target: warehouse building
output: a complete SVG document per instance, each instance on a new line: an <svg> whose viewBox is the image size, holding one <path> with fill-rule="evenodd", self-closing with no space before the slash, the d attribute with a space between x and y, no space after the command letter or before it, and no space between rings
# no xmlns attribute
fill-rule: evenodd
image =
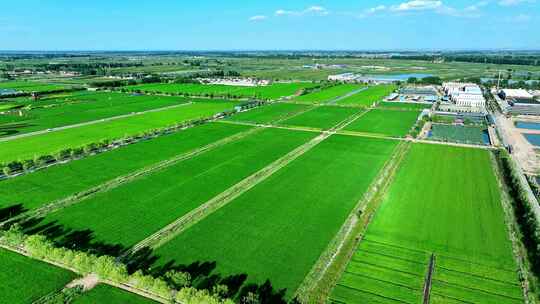
<svg viewBox="0 0 540 304"><path fill-rule="evenodd" d="M478 85L471 83L448 82L443 84L443 90L448 103L443 106L446 110L458 112L467 112L486 113L486 102L481 89Z"/></svg>

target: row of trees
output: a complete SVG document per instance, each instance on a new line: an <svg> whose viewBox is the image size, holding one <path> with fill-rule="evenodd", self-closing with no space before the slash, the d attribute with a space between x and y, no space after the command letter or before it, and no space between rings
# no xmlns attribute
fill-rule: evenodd
<svg viewBox="0 0 540 304"><path fill-rule="evenodd" d="M504 180L508 187L516 219L522 234L522 240L527 250L529 260L531 264L531 270L537 277L540 276L540 224L537 220L534 209L536 203L529 201L528 195L521 182L519 175L510 158L510 156L506 150L500 150L496 152Z"/></svg>
<svg viewBox="0 0 540 304"><path fill-rule="evenodd" d="M192 287L190 274L173 270L168 272L165 276L156 278L139 271L129 274L126 265L120 263L113 257L104 255L100 256L57 247L43 236L39 235L26 236L16 224L6 231L0 231L0 244L24 251L33 258L50 262L67 267L82 275L95 274L103 281L108 281L140 290L171 301L171 303L196 304L231 304L235 302L225 298L229 289L224 285L217 285L211 291L205 290L198 290Z"/></svg>
<svg viewBox="0 0 540 304"><path fill-rule="evenodd" d="M413 84L432 85L440 85L442 84L442 80L440 77L434 76L430 76L428 77L420 78L412 77L408 78L407 83L409 84Z"/></svg>

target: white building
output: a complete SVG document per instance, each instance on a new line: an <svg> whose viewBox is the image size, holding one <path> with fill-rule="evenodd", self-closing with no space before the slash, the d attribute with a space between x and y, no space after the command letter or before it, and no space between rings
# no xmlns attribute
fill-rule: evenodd
<svg viewBox="0 0 540 304"><path fill-rule="evenodd" d="M449 98L449 99L455 106L456 111L461 112L485 112L486 102L481 89L478 85L471 83L448 82L443 84L443 88L444 92Z"/></svg>
<svg viewBox="0 0 540 304"><path fill-rule="evenodd" d="M499 94L502 98L507 99L533 99L534 96L527 91L523 89L502 89Z"/></svg>
<svg viewBox="0 0 540 304"><path fill-rule="evenodd" d="M354 73L342 73L344 74L330 75L328 76L328 80L331 81L342 81L346 82L351 81L356 81L357 77Z"/></svg>

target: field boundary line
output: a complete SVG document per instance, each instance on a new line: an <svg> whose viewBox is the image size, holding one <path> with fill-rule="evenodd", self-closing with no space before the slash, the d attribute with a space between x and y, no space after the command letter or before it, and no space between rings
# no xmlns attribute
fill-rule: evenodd
<svg viewBox="0 0 540 304"><path fill-rule="evenodd" d="M372 266L370 267L380 268L396 272L407 274L418 277L422 278L424 276L417 273L415 273L408 271L402 270L395 268L378 264L372 262L368 262L356 259L354 257L349 260L355 263L367 265ZM343 271L346 272L346 271L347 270Z"/></svg>
<svg viewBox="0 0 540 304"><path fill-rule="evenodd" d="M466 286L461 284L449 282L444 280L438 279L434 279L431 281L441 283L444 285L450 286L454 286L459 288L463 288L463 289L486 294L492 296L500 297L515 300L521 301L524 299L519 298L515 298L515 297L491 291L486 290L481 288L477 288L470 286ZM516 287L521 287L518 285L509 285Z"/></svg>
<svg viewBox="0 0 540 304"><path fill-rule="evenodd" d="M165 169L178 163L192 158L218 148L226 144L237 141L264 129L260 128L254 128L230 136L204 146L181 154L168 159L137 170L113 179L91 188L69 196L52 202L46 205L15 217L9 219L0 223L0 227L12 222L23 219L27 219L44 216L80 202L90 198L100 193L106 192L125 184L129 183L143 176L155 173L161 170Z"/></svg>
<svg viewBox="0 0 540 304"><path fill-rule="evenodd" d="M364 249L361 251L369 254L372 255L382 256L391 259L403 261L415 264L419 264L424 265L424 263L408 259L401 257L395 256L389 255L391 254L380 253L369 250Z"/></svg>
<svg viewBox="0 0 540 304"><path fill-rule="evenodd" d="M414 287L413 287L400 283L393 282L391 281L378 278L369 275L363 274L355 273L347 271L343 272L345 273L354 276L362 277L388 284L397 286L402 287L408 289L417 291L418 289Z"/></svg>
<svg viewBox="0 0 540 304"><path fill-rule="evenodd" d="M405 142L401 142L395 147L394 152L380 170L378 175L374 179L362 197L351 211L348 217L334 237L327 246L295 292L295 295L300 299L302 303L322 303L326 301L331 291L345 270L357 247L362 237L362 233L368 226L390 184L401 163L409 149L411 143ZM334 273L328 274L330 267L337 267ZM337 259L346 258L344 263L338 264ZM370 111L365 111L360 114L364 114ZM360 115L354 119L359 119Z"/></svg>
<svg viewBox="0 0 540 304"><path fill-rule="evenodd" d="M472 304L476 304L473 302L471 302L461 299L446 295L443 294L438 292L434 292L431 294L433 294L440 297L444 298L449 299L460 302L461 303Z"/></svg>
<svg viewBox="0 0 540 304"><path fill-rule="evenodd" d="M464 276L468 276L483 280L496 282L501 283L508 285L515 286L521 286L520 284L516 283L514 283L500 279L488 277L477 274L475 274L458 270L452 269L442 266L438 265L437 268L441 269L448 272L454 272L460 275Z"/></svg>
<svg viewBox="0 0 540 304"><path fill-rule="evenodd" d="M435 268L435 255L432 253L430 258L428 267L425 279L423 291L423 304L429 304L430 302L430 295L432 284L433 276Z"/></svg>
<svg viewBox="0 0 540 304"><path fill-rule="evenodd" d="M211 199L197 208L186 214L143 240L135 245L127 252L121 255L119 259L127 257L128 255L146 247L155 249L161 246L224 206L266 179L332 135L328 133L323 133L298 147L267 166L248 177L221 193Z"/></svg>
<svg viewBox="0 0 540 304"><path fill-rule="evenodd" d="M8 137L0 138L0 142L5 142L22 138L40 135L70 129L91 125L117 120L134 116L137 116L149 113L158 112L180 107L194 104L194 102L190 101L189 102L163 107L148 110L144 111L125 114L115 116L81 123L63 126L57 127L36 131L13 136Z"/></svg>
<svg viewBox="0 0 540 304"><path fill-rule="evenodd" d="M536 278L530 269L532 268L527 256L527 250L521 240L521 231L518 226L517 220L515 216L514 209L512 205L508 187L502 176L502 172L500 171L499 162L494 154L490 152L490 157L494 174L500 189L501 205L503 209L504 217L508 235L512 245L512 253L519 270L518 272L521 278L521 287L523 292L523 296L526 304L537 302L537 297L531 289L531 285L535 285Z"/></svg>
<svg viewBox="0 0 540 304"><path fill-rule="evenodd" d="M389 300L400 303L412 304L412 303L394 298L392 297L384 296L376 293L361 289L341 284L337 284L335 285L343 287L345 288L363 293L365 293L384 299Z"/></svg>

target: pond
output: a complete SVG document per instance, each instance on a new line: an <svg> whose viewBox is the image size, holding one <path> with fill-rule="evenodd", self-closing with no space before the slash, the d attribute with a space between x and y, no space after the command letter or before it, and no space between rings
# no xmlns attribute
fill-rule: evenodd
<svg viewBox="0 0 540 304"><path fill-rule="evenodd" d="M364 78L377 81L407 81L409 78L414 77L418 79L434 76L432 74L414 73L410 73L408 74L397 74L391 75L393 74L383 75L364 75L363 78Z"/></svg>
<svg viewBox="0 0 540 304"><path fill-rule="evenodd" d="M540 130L540 123L527 122L523 122L520 121L516 122L516 127L522 129Z"/></svg>
<svg viewBox="0 0 540 304"><path fill-rule="evenodd" d="M537 147L540 147L540 134L524 134L525 138L533 145Z"/></svg>

